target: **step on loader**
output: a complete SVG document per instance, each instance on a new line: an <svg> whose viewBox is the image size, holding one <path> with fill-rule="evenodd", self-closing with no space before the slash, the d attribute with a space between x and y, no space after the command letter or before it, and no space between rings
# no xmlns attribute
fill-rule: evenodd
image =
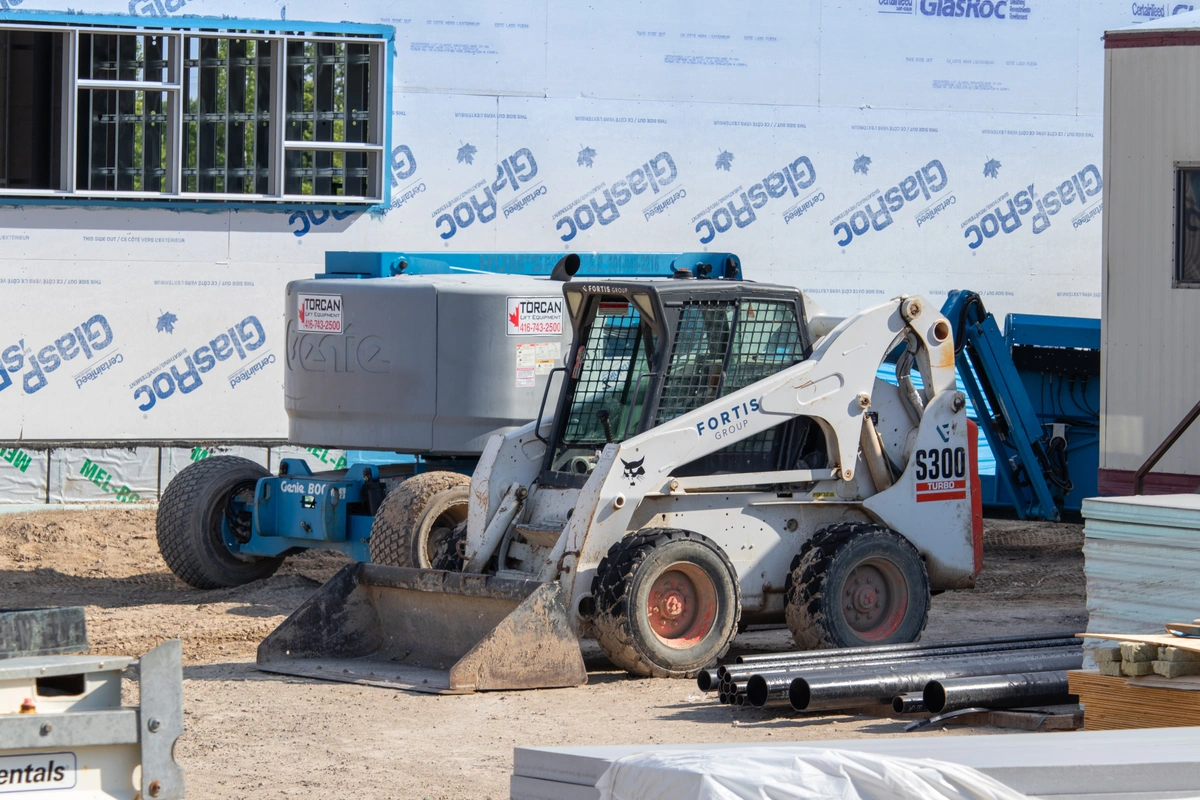
<svg viewBox="0 0 1200 800"><path fill-rule="evenodd" d="M785 621L801 648L851 646L916 641L926 624L931 592L972 587L981 565L982 521L975 465L976 432L954 383L955 347L950 322L920 296L899 297L839 321L806 312L803 294L794 288L718 279L699 280L682 269L673 280L570 280L562 285L574 332L571 351L551 376L538 420L487 442L471 480L467 518L446 538L429 569L357 564L346 567L261 643L257 660L263 670L438 692L565 686L587 682L577 639L593 637L613 663L637 676L692 676L726 652L736 632L750 624ZM898 349L897 387L875 377L886 356ZM552 387L560 387L556 409L545 408Z"/></svg>

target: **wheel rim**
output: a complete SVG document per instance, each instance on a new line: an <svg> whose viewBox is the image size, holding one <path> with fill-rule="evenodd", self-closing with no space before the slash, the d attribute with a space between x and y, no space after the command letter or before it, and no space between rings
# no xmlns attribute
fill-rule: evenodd
<svg viewBox="0 0 1200 800"><path fill-rule="evenodd" d="M253 516L248 507L252 505L257 480L240 482L231 488L224 496L220 505L217 509L220 528L219 537L224 545L232 550L242 544L249 542L252 537Z"/></svg>
<svg viewBox="0 0 1200 800"><path fill-rule="evenodd" d="M650 628L659 641L672 648L685 649L693 646L705 638L715 625L718 604L715 584L705 571L697 566L686 562L677 562L666 567L655 579L650 588L646 608Z"/></svg>
<svg viewBox="0 0 1200 800"><path fill-rule="evenodd" d="M855 566L847 576L840 597L842 610L848 625L859 638L868 641L875 641L887 638L898 630L904 619L908 605L908 584L901 570L893 563L884 559L867 559Z"/></svg>
<svg viewBox="0 0 1200 800"><path fill-rule="evenodd" d="M427 564L432 565L441 544L448 539L452 537L455 527L467 519L469 505L465 502L450 505L443 509L434 519L426 535L423 548Z"/></svg>

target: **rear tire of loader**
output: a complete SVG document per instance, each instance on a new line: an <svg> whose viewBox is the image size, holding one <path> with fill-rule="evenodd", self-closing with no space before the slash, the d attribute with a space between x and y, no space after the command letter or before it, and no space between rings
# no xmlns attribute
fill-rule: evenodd
<svg viewBox="0 0 1200 800"><path fill-rule="evenodd" d="M402 483L385 497L376 514L371 528L370 551L372 563L398 567L432 568L439 548L443 541L452 537L455 527L467 519L470 477L455 472L435 471L415 475Z"/></svg>
<svg viewBox="0 0 1200 800"><path fill-rule="evenodd" d="M676 529L646 529L615 543L598 567L592 589L595 612L593 622L600 645L612 662L634 675L678 678L693 677L725 653L736 635L740 614L740 593L736 570L719 546L697 533Z"/></svg>
<svg viewBox="0 0 1200 800"><path fill-rule="evenodd" d="M256 557L236 555L225 543L226 528L232 529L237 537L249 538L251 520L249 512L234 512L229 503L237 494L248 492L251 500L257 480L270 475L263 466L244 458L229 456L213 456L185 467L172 479L161 498L156 517L157 542L163 559L175 575L193 587L206 590L232 587L269 577L282 565L283 557Z"/></svg>
<svg viewBox="0 0 1200 800"><path fill-rule="evenodd" d="M861 523L841 523L820 530L804 544L794 562L786 593L786 620L794 640L801 649L846 647L915 642L927 624L931 597L929 577L924 562L910 542L884 526Z"/></svg>

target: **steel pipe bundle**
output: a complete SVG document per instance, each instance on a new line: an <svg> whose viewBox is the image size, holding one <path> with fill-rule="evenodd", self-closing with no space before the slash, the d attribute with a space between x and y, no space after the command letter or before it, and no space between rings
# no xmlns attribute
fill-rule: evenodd
<svg viewBox="0 0 1200 800"><path fill-rule="evenodd" d="M1082 668L1082 648L1042 648L1030 654L1019 651L1001 658L989 653L987 658L937 659L926 662L919 661L888 665L879 665L838 674L822 673L808 677L796 677L789 687L789 700L792 707L799 711L827 710L889 703L898 695L922 690L929 682L945 679L1031 672L1044 672Z"/></svg>
<svg viewBox="0 0 1200 800"><path fill-rule="evenodd" d="M929 712L942 713L972 707L1000 709L1034 705L1064 704L1073 701L1068 688L1067 672L1061 671L994 675L929 681L920 696Z"/></svg>
<svg viewBox="0 0 1200 800"><path fill-rule="evenodd" d="M897 652L893 654L883 653L859 654L857 648L834 652L842 655L800 662L769 662L759 665L731 665L720 668L725 670L719 680L726 683L762 678L755 682L755 691L761 698L758 703L750 696L751 704L758 706L787 703L787 686L797 673L808 673L819 670L832 670L863 669L875 664L888 664L948 657L964 657L994 653L1002 655L1013 651L1013 645L989 643L976 645L958 645ZM1035 650L1054 647L1079 647L1079 640L1072 637L1038 641L1021 650ZM698 677L698 684L703 691L710 691L706 687L706 675Z"/></svg>
<svg viewBox="0 0 1200 800"><path fill-rule="evenodd" d="M1068 633L1030 637L1006 637L942 643L890 645L738 657L736 662L700 672L696 681L703 692L716 689L721 703L762 707L788 704L801 712L879 704L898 706L897 713L912 713L926 708L923 691L930 682L970 679L975 683L950 684L950 702L958 702L956 691L977 700L992 691L998 703L1010 701L1000 698L1001 686L984 680L998 675L1015 676L1066 671L1082 666L1081 641ZM1014 698L1023 685L1030 691L1037 689L1033 680L1023 682L1015 678L1005 684ZM1041 698L1059 696L1039 693L1022 704L1050 702Z"/></svg>
<svg viewBox="0 0 1200 800"><path fill-rule="evenodd" d="M968 647L990 645L1017 645L1027 647L1035 646L1040 642L1056 639L1074 639L1074 632L1065 631L1056 633L1027 636L995 637L981 639L934 643L908 643L850 648L835 648L742 656L735 657L734 664L761 664L766 662L826 658L832 656L843 656L850 653L857 654L893 653L917 650L937 649L951 647Z"/></svg>

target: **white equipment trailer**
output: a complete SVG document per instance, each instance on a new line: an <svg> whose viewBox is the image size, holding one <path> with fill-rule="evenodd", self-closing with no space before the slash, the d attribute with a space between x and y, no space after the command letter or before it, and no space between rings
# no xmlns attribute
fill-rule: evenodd
<svg viewBox="0 0 1200 800"><path fill-rule="evenodd" d="M594 636L610 660L635 675L690 676L724 654L740 627L785 620L802 648L914 641L926 625L931 592L972 586L981 565L981 518L975 463L975 432L954 381L955 346L950 323L921 297L899 297L837 322L808 318L799 289L723 280L695 280L685 273L673 280L569 281L562 288L575 333L555 414L488 441L471 481L468 515L430 569L357 564L346 568L262 642L258 664L270 671L448 692L581 684L587 680L576 639ZM898 387L875 377L886 356L899 348ZM923 379L918 391L910 378L914 367Z"/></svg>

